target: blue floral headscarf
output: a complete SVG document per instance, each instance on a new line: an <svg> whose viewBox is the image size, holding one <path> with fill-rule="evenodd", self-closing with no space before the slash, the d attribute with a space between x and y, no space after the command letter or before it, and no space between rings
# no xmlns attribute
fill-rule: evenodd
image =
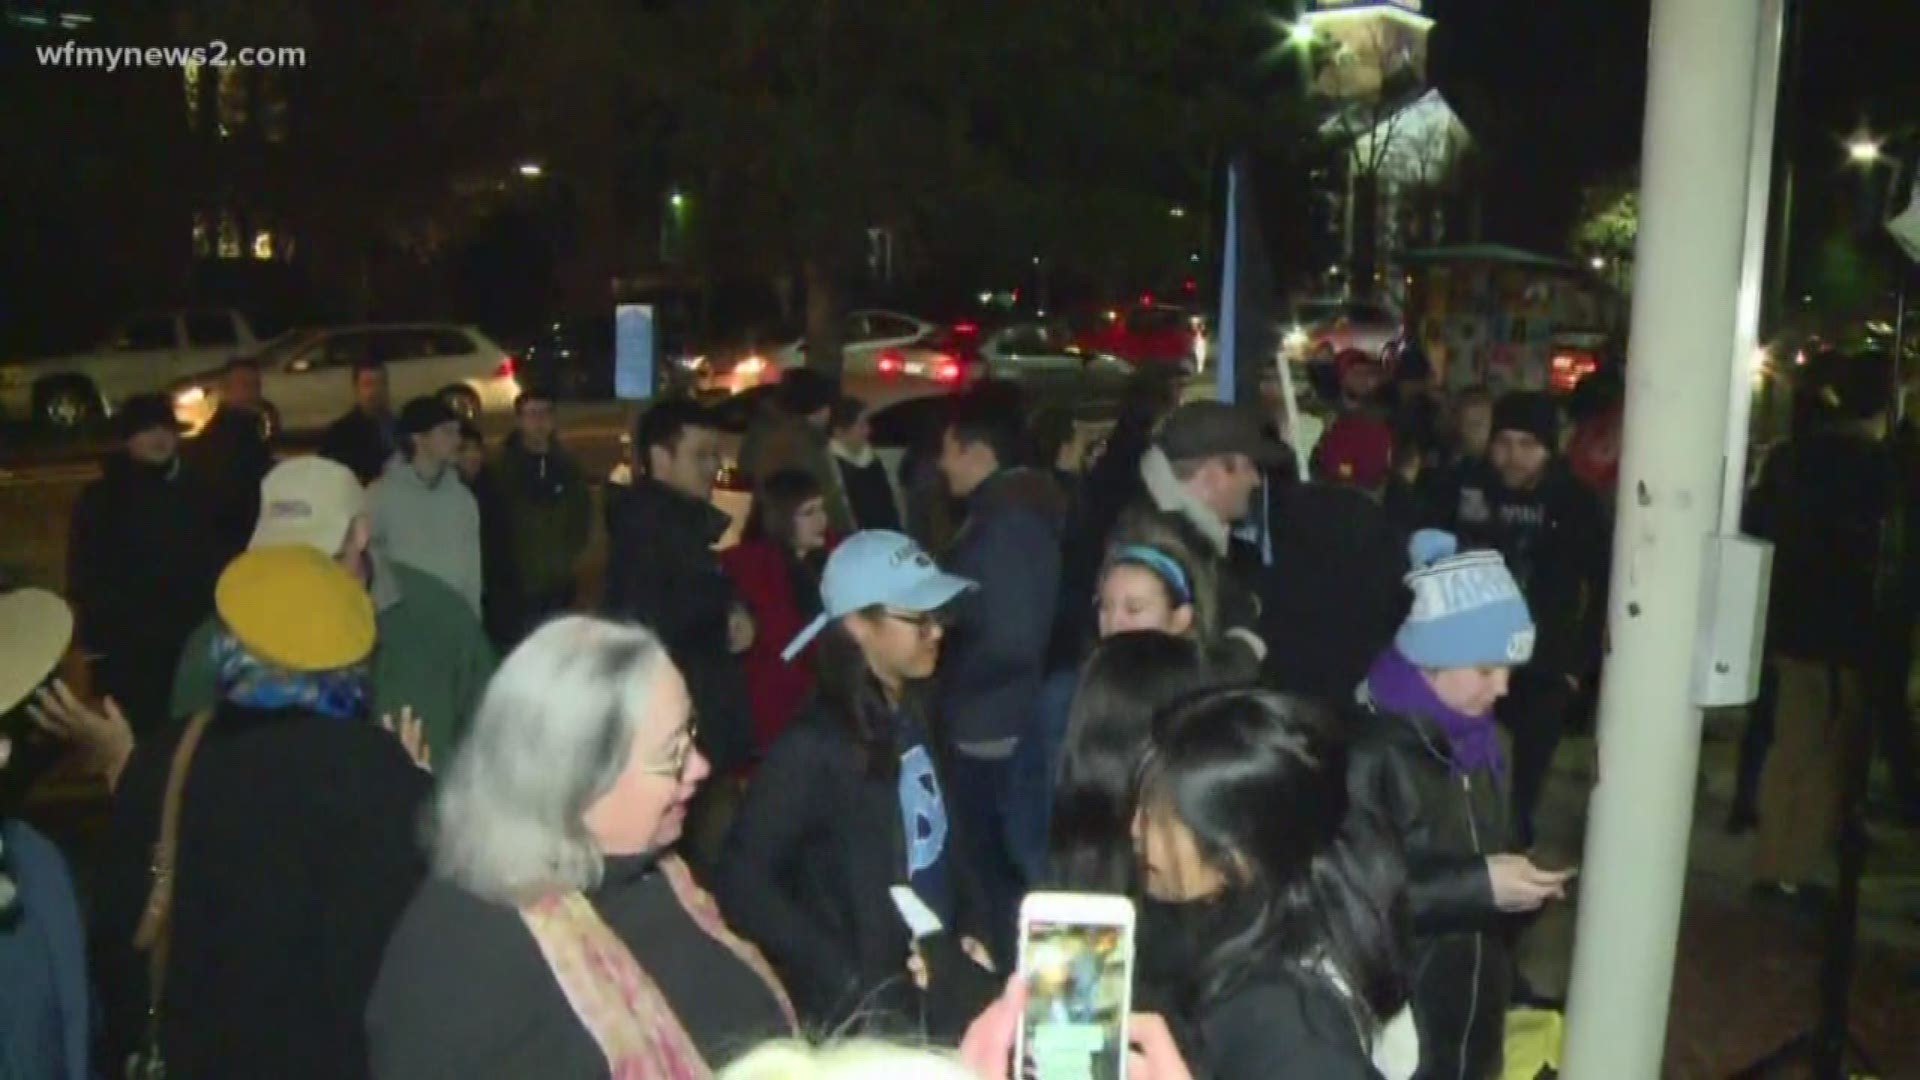
<svg viewBox="0 0 1920 1080"><path fill-rule="evenodd" d="M358 719L367 716L370 697L370 667L364 662L345 668L321 672L297 672L274 665L251 654L237 638L223 628L214 634L211 647L221 698L243 706L266 710L298 708L337 719Z"/></svg>

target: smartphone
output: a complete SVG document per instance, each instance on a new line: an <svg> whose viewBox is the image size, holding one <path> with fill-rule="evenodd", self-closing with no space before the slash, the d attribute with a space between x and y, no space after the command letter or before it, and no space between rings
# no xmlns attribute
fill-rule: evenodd
<svg viewBox="0 0 1920 1080"><path fill-rule="evenodd" d="M1034 1080L1124 1080L1127 1060L1127 1029L1133 973L1135 913L1132 901L1122 896L1038 891L1025 897L1020 913L1019 970L1028 987L1027 1005L1016 1037L1015 1060L1021 1063L1021 1076Z"/></svg>

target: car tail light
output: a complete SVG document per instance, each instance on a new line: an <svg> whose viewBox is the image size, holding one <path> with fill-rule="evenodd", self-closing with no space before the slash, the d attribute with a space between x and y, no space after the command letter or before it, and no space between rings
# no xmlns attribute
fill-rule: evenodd
<svg viewBox="0 0 1920 1080"><path fill-rule="evenodd" d="M952 384L960 382L963 374L963 368L961 364L956 358L948 356L941 356L936 362L933 369L933 376L935 381L945 384Z"/></svg>
<svg viewBox="0 0 1920 1080"><path fill-rule="evenodd" d="M516 377L518 365L517 359L510 354L504 355L494 374L494 378L510 380Z"/></svg>
<svg viewBox="0 0 1920 1080"><path fill-rule="evenodd" d="M972 321L961 321L954 324L951 329L954 335L961 337L971 337L977 335L979 330L978 324Z"/></svg>
<svg viewBox="0 0 1920 1080"><path fill-rule="evenodd" d="M1579 382L1596 371L1598 367L1598 359L1591 354L1576 352L1557 352L1551 356L1549 377L1552 388L1559 392L1571 392Z"/></svg>
<svg viewBox="0 0 1920 1080"><path fill-rule="evenodd" d="M877 360L877 369L879 374L883 376L898 376L905 370L904 358L898 350L890 348L882 351Z"/></svg>

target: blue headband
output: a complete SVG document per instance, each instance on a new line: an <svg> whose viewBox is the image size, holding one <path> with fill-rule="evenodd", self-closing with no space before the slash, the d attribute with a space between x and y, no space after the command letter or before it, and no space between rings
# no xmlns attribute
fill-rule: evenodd
<svg viewBox="0 0 1920 1080"><path fill-rule="evenodd" d="M1143 545L1123 545L1115 550L1113 557L1115 563L1132 563L1144 566L1162 578L1180 604L1191 604L1194 598L1187 574L1175 559L1159 549Z"/></svg>

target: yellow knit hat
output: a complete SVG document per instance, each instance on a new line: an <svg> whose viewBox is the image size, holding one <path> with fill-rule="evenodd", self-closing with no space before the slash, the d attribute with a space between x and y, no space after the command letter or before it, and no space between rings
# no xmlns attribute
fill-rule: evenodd
<svg viewBox="0 0 1920 1080"><path fill-rule="evenodd" d="M243 647L259 659L291 671L313 672L345 669L368 658L377 637L373 603L361 583L326 556L306 544L253 548L231 561L216 585L216 606L219 616Z"/></svg>

